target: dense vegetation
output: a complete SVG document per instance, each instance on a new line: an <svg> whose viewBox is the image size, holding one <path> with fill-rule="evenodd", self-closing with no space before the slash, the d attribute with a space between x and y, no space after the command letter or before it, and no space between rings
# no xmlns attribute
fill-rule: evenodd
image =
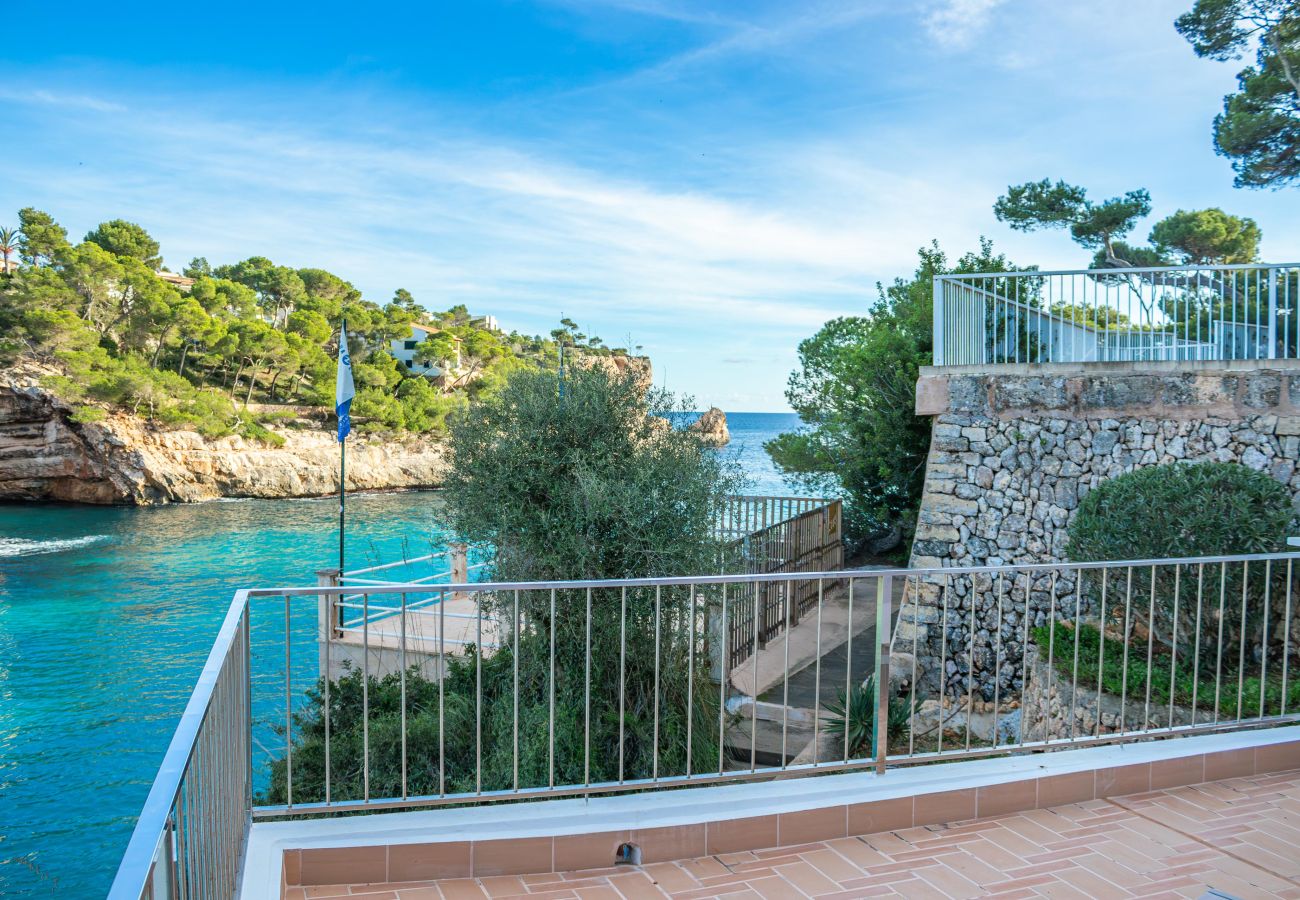
<svg viewBox="0 0 1300 900"><path fill-rule="evenodd" d="M1300 6L1293 0L1197 0L1190 11L1179 17L1174 26L1188 40L1197 56L1222 61L1242 58L1254 45L1254 62L1238 73L1238 90L1224 98L1223 109L1213 122L1215 150L1232 161L1238 187L1280 187L1300 181Z"/></svg>
<svg viewBox="0 0 1300 900"><path fill-rule="evenodd" d="M1181 558L1283 551L1293 516L1289 489L1268 475L1235 463L1204 462L1140 468L1105 481L1083 498L1070 524L1065 556L1074 561ZM1164 645L1177 642L1186 654L1198 639L1201 652L1214 653L1221 642L1236 648L1243 631L1252 648L1260 646L1265 630L1264 598L1282 583L1286 572L1278 565L1266 581L1262 564L1251 569L1235 564L1211 567L1199 576L1210 584L1197 586L1198 574L1189 568L1175 590L1171 566L1113 571L1109 585L1111 611L1123 613L1127 596L1136 598L1129 624L1151 627ZM1198 636L1198 592L1210 597L1211 607L1220 594L1233 599L1220 611L1202 609L1202 627ZM1088 580L1094 609L1099 601L1100 579ZM1146 622L1154 604L1154 622Z"/></svg>
<svg viewBox="0 0 1300 900"><path fill-rule="evenodd" d="M914 393L919 368L933 362L933 276L946 273L1011 271L1016 267L984 240L978 252L964 254L952 267L936 243L919 251L919 264L913 276L879 288L879 297L867 316L835 318L799 345L800 368L790 376L785 396L805 426L800 431L782 434L765 446L778 468L810 491L844 497L846 534L851 541L874 543L878 549L895 546L914 530L930 436L930 419L915 415Z"/></svg>
<svg viewBox="0 0 1300 900"><path fill-rule="evenodd" d="M81 421L102 417L106 409L126 409L162 426L189 426L212 437L235 432L270 438L262 424L278 415L265 404L285 404L332 409L338 327L346 317L357 389L352 420L363 430L430 432L442 430L448 415L471 399L498 389L510 371L554 367L562 344L583 355L625 354L583 334L568 319L547 338L499 333L472 318L463 304L432 314L401 288L383 305L367 299L351 283L323 269L283 267L262 256L215 267L199 257L183 270L191 285L162 268L161 246L140 226L120 219L102 223L73 245L64 228L45 212L29 208L19 211L19 228L0 228L0 249L7 273L0 278L0 359L10 365L21 356L49 366L48 386L76 407ZM416 350L416 360L440 363L455 358L458 342L461 366L437 381L407 371L388 353L389 341L408 338L413 322L435 330Z"/></svg>
<svg viewBox="0 0 1300 900"><path fill-rule="evenodd" d="M631 779L680 774L693 772L718 768L718 690L708 677L710 658L706 610L717 610L718 589L680 587L512 592L486 597L484 606L504 624L501 645L480 656L475 647L453 661L442 691L444 759L439 757L439 686L411 672L406 677L409 736L408 789L411 793L437 792L441 776L448 791L475 790L476 733L482 735L482 788L513 788L516 763L521 787L609 780ZM736 474L692 432L672 429L648 413L676 409L670 397L646 390L641 377L603 367L581 365L565 372L517 371L495 392L454 415L450 431L451 473L445 490L451 527L467 539L488 541L498 549L492 576L497 581L622 578L716 571L719 548L714 530L720 500L740 489ZM353 672L331 690L331 781L335 798L361 795L362 676ZM369 680L372 796L400 794L401 676ZM294 797L303 801L324 796L323 684L309 697L295 724ZM268 800L281 803L287 794L282 760L274 765Z"/></svg>

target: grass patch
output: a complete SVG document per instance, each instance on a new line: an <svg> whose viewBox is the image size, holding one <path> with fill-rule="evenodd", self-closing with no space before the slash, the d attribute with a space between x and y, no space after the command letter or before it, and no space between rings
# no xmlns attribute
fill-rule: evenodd
<svg viewBox="0 0 1300 900"><path fill-rule="evenodd" d="M1150 678L1152 706L1169 705L1171 697L1176 705L1191 708L1194 694L1197 710L1215 710L1216 682L1214 674L1217 653L1203 654L1198 671L1190 653L1180 654L1176 660L1168 647L1155 643L1148 666L1148 641L1135 639L1125 643L1108 634L1103 646L1097 626L1080 623L1078 638L1078 685L1095 691L1100 676L1102 692L1144 702ZM1240 683L1240 716L1247 718L1278 714L1300 708L1300 683L1293 673L1288 673L1285 708L1283 702L1281 658L1270 658L1265 682L1258 671L1250 671L1249 663L1244 674L1236 667L1239 646L1223 647L1224 670L1218 681L1219 697L1218 712L1221 717L1237 718ZM1050 651L1053 669L1065 680L1073 681L1076 644L1074 626L1058 622L1055 628L1055 645L1052 649L1052 630L1045 626L1032 629L1041 659L1047 661Z"/></svg>

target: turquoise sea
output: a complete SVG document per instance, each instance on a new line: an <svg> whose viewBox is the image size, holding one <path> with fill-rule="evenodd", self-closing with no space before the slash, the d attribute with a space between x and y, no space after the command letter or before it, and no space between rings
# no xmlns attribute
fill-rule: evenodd
<svg viewBox="0 0 1300 900"><path fill-rule="evenodd" d="M336 499L235 501L145 509L52 505L0 505L0 896L96 897L104 895L155 772L236 587L311 584L315 570L337 560ZM443 549L437 491L349 496L348 566L383 562ZM751 494L798 494L775 472L762 448L763 441L798 424L796 416L780 414L728 413L733 442L728 449L751 476Z"/></svg>

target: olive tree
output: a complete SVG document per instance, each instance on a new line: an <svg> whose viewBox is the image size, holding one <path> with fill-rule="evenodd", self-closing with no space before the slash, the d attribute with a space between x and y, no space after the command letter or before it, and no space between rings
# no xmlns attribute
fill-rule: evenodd
<svg viewBox="0 0 1300 900"><path fill-rule="evenodd" d="M719 603L721 589L685 586L506 590L484 596L483 604L500 625L498 644L452 657L443 687L441 734L446 756L439 757L439 687L413 674L406 678L409 792L436 792L443 777L447 791L489 790L522 787L645 778L715 769L719 763L717 686L709 678L708 611ZM719 553L715 525L721 502L741 487L735 470L694 435L653 414L678 409L669 395L647 390L638 376L598 367L515 371L501 389L454 416L450 428L450 467L444 487L449 524L462 538L494 546L493 580L507 582L704 575L717 572ZM402 704L399 675L369 682L371 792L397 793ZM331 774L336 796L359 794L361 765L361 675L352 672L331 693ZM323 690L316 688L295 726L294 797L322 795L324 770ZM274 764L268 800L283 800L286 771L282 760Z"/></svg>

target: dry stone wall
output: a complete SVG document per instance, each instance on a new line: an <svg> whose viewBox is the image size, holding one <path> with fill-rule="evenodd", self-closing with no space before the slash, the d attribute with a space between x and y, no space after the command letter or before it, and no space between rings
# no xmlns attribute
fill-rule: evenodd
<svg viewBox="0 0 1300 900"><path fill-rule="evenodd" d="M1210 460L1239 463L1267 473L1300 494L1300 363L1260 361L1240 363L1173 363L1007 366L979 371L956 368L923 369L917 390L917 413L935 418L911 567L924 568L1060 562L1069 524L1081 499L1104 480L1141 467ZM896 650L916 651L927 690L966 695L973 676L975 696L987 700L1019 694L1022 687L1021 666L1028 627L1045 624L1053 601L1062 612L1070 612L1072 581L1059 580L1055 602L1048 577L1020 578L1001 586L988 577L948 578L928 576L909 583L894 638ZM947 581L945 644L943 587Z"/></svg>

